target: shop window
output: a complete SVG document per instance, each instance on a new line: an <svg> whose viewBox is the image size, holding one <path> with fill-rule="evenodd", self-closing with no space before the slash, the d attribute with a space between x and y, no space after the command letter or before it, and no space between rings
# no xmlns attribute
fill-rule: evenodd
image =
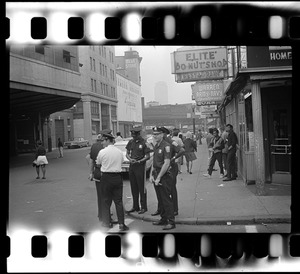
<svg viewBox="0 0 300 274"><path fill-rule="evenodd" d="M35 52L41 54L43 54L44 56L45 52L45 47L43 46L35 46Z"/></svg>
<svg viewBox="0 0 300 274"><path fill-rule="evenodd" d="M71 55L69 51L63 50L63 60L67 63L71 63Z"/></svg>
<svg viewBox="0 0 300 274"><path fill-rule="evenodd" d="M250 151L254 151L254 137L253 122L252 103L252 96L249 92L248 96L249 97L245 96L245 111L246 129L246 140L247 150Z"/></svg>

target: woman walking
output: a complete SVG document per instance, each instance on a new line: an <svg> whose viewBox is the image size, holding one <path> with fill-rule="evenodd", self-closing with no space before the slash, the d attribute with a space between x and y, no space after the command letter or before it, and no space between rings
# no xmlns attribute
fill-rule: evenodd
<svg viewBox="0 0 300 274"><path fill-rule="evenodd" d="M187 132L186 137L187 138L183 141L185 150L185 154L187 170L188 173L192 174L192 171L193 161L197 159L197 158L194 152L196 151L197 153L197 146L196 142L192 139L192 134L191 132Z"/></svg>
<svg viewBox="0 0 300 274"><path fill-rule="evenodd" d="M40 168L41 166L43 176L42 179L46 179L45 175L46 173L46 166L48 163L46 155L46 150L42 144L42 141L38 140L37 143L38 147L37 148L35 157L36 163L35 162L37 175L36 179L37 179L41 178L39 176L40 172Z"/></svg>

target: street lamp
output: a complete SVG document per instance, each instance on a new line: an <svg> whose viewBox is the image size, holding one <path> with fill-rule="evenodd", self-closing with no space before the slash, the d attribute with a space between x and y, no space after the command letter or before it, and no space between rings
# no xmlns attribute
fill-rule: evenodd
<svg viewBox="0 0 300 274"><path fill-rule="evenodd" d="M196 134L195 125L195 111L196 105L194 104L191 105L192 111L192 116L191 114L192 118L193 128L193 133Z"/></svg>

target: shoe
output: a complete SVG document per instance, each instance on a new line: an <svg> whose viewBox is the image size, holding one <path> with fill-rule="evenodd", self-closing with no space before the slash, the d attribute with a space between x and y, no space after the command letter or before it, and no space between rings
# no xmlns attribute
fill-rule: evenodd
<svg viewBox="0 0 300 274"><path fill-rule="evenodd" d="M206 173L202 175L206 177L208 178L211 178L211 175L207 173Z"/></svg>
<svg viewBox="0 0 300 274"><path fill-rule="evenodd" d="M130 213L137 211L139 211L139 209L137 210L133 208L125 212Z"/></svg>
<svg viewBox="0 0 300 274"><path fill-rule="evenodd" d="M151 216L155 216L160 215L160 211L157 210L155 213L151 214Z"/></svg>
<svg viewBox="0 0 300 274"><path fill-rule="evenodd" d="M170 223L166 225L163 227L163 230L170 230L176 228L175 224L170 224Z"/></svg>
<svg viewBox="0 0 300 274"><path fill-rule="evenodd" d="M190 174L192 174L191 170L189 173Z"/></svg>
<svg viewBox="0 0 300 274"><path fill-rule="evenodd" d="M227 178L222 181L231 181L233 179L231 178Z"/></svg>
<svg viewBox="0 0 300 274"><path fill-rule="evenodd" d="M120 224L119 227L119 231L125 231L129 230L129 226L128 228L125 224Z"/></svg>
<svg viewBox="0 0 300 274"><path fill-rule="evenodd" d="M177 216L178 214L178 212L176 210L174 213L174 216Z"/></svg>
<svg viewBox="0 0 300 274"><path fill-rule="evenodd" d="M154 225L167 225L167 221L161 220L157 221L151 223Z"/></svg>
<svg viewBox="0 0 300 274"><path fill-rule="evenodd" d="M140 209L142 210L138 211L138 214L143 214L148 211L145 209Z"/></svg>
<svg viewBox="0 0 300 274"><path fill-rule="evenodd" d="M235 180L237 179L237 177L233 177L230 179Z"/></svg>
<svg viewBox="0 0 300 274"><path fill-rule="evenodd" d="M225 177L224 176L223 174L220 174L220 177L221 179Z"/></svg>
<svg viewBox="0 0 300 274"><path fill-rule="evenodd" d="M36 179L40 179L39 175L38 177L37 175Z"/></svg>
<svg viewBox="0 0 300 274"><path fill-rule="evenodd" d="M42 179L46 179L46 177L42 177Z"/></svg>

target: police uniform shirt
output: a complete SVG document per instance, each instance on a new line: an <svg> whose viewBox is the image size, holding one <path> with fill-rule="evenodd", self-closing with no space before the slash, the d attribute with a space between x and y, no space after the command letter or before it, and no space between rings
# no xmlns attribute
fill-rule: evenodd
<svg viewBox="0 0 300 274"><path fill-rule="evenodd" d="M153 163L153 168L157 169L161 169L164 163L164 160L167 159L171 159L171 151L170 144L166 141L164 139L159 143L161 144L156 144L154 148Z"/></svg>
<svg viewBox="0 0 300 274"><path fill-rule="evenodd" d="M101 172L109 172L118 173L122 171L121 164L122 166L123 159L123 155L122 151L113 145L109 145L103 149L99 151L96 162L99 165L101 165Z"/></svg>
<svg viewBox="0 0 300 274"><path fill-rule="evenodd" d="M175 156L176 153L179 153L181 147L180 147L176 141L171 139L170 137L166 137L166 139L165 139L171 146L171 158Z"/></svg>
<svg viewBox="0 0 300 274"><path fill-rule="evenodd" d="M128 143L126 147L126 148L129 152L129 155L132 159L139 160L143 159L146 154L150 152L150 148L147 145L146 141L140 136L136 139L131 139Z"/></svg>

